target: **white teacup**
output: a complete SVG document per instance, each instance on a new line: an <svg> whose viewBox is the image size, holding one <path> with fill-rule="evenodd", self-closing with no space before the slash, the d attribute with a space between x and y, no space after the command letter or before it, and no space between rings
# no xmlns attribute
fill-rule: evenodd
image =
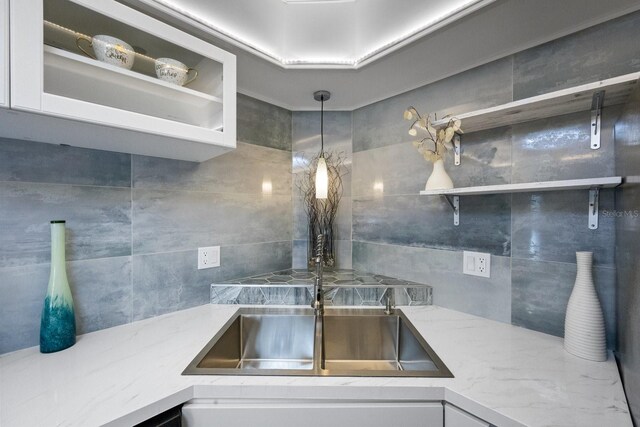
<svg viewBox="0 0 640 427"><path fill-rule="evenodd" d="M117 38L106 35L96 35L90 39L85 37L78 37L76 40L77 47L88 56L100 61L128 69L132 69L135 58L135 52L131 46L125 42ZM86 41L93 50L95 56L91 55L88 51L83 48L81 44L82 41Z"/></svg>
<svg viewBox="0 0 640 427"><path fill-rule="evenodd" d="M184 64L176 60L169 58L159 58L155 60L155 70L158 78L164 81L181 86L183 86L191 82L197 78L198 74L197 70L188 67ZM189 79L189 73L192 72L193 76Z"/></svg>

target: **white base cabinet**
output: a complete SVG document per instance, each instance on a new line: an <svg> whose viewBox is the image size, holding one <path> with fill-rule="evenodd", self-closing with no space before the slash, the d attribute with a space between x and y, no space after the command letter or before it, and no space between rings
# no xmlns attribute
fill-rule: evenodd
<svg viewBox="0 0 640 427"><path fill-rule="evenodd" d="M459 408L445 402L444 409L444 427L490 427L490 424Z"/></svg>
<svg viewBox="0 0 640 427"><path fill-rule="evenodd" d="M197 399L183 405L183 427L214 427L218 426L231 427L347 427L361 426L376 427L400 426L405 427L442 427L444 422L443 406L441 402L400 402L346 401L334 402L312 401L245 401L225 402L220 400L204 399Z"/></svg>

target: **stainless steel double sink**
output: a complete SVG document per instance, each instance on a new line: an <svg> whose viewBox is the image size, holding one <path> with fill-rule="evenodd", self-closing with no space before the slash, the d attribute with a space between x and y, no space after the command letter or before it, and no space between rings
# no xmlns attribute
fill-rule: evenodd
<svg viewBox="0 0 640 427"><path fill-rule="evenodd" d="M453 377L451 373L400 310L390 315L384 313L382 309L326 309L324 315L315 316L311 308L241 308L200 352L182 374L230 375L349 376Z"/></svg>

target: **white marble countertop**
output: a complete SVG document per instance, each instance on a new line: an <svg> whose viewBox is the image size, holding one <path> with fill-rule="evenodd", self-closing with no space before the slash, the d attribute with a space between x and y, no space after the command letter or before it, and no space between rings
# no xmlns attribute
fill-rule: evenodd
<svg viewBox="0 0 640 427"><path fill-rule="evenodd" d="M631 420L616 365L611 355L605 363L586 362L565 352L560 338L434 306L402 308L406 315L453 373L456 378L393 378L182 376L181 372L199 351L237 310L238 306L205 305L195 308L80 336L76 345L62 352L44 355L36 347L0 356L0 427L92 426L101 425L130 426L194 397L330 397L371 399L399 397L449 401L498 426L632 426Z"/></svg>

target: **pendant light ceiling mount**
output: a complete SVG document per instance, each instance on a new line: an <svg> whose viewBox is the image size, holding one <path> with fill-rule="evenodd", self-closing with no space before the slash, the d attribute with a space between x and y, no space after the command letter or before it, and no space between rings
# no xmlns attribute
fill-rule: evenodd
<svg viewBox="0 0 640 427"><path fill-rule="evenodd" d="M315 92L314 93L314 99L319 102L321 102L329 100L331 96L331 92L324 90L319 90Z"/></svg>

